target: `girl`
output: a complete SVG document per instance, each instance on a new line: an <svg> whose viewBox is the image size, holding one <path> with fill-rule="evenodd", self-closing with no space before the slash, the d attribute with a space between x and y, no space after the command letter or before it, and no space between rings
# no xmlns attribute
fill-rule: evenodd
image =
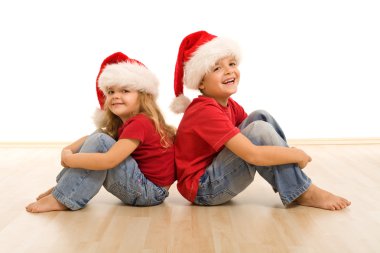
<svg viewBox="0 0 380 253"><path fill-rule="evenodd" d="M57 185L39 196L36 202L28 205L25 209L30 212L43 212L61 210L77 210L82 208L95 196L102 186L126 204L138 206L148 206L161 204L167 196L170 185L175 181L173 140L174 134L174 129L167 125L155 101L158 93L158 79L141 63L119 52L110 56L103 61L97 80L97 93L101 109L97 113L96 120L99 130L90 136L82 138L63 149L61 156L61 163L65 167L57 177Z"/></svg>
<svg viewBox="0 0 380 253"><path fill-rule="evenodd" d="M175 71L175 82L174 87L177 98L173 101L172 110L178 113L185 112L178 128L175 143L175 159L177 170L177 186L180 193L188 200L198 205L217 205L227 202L243 190L253 181L256 171L278 192L284 205L292 203L331 210L339 210L351 205L348 200L334 195L315 186L302 170L312 159L300 149L288 147L285 136L279 125L271 115L264 111L256 111L249 115L245 113L244 109L229 96L236 94L240 76L238 66L240 59L239 47L234 42L227 39L219 38L204 31L199 31L184 38L180 46ZM183 84L192 89L199 89L202 95L190 102L183 94Z"/></svg>

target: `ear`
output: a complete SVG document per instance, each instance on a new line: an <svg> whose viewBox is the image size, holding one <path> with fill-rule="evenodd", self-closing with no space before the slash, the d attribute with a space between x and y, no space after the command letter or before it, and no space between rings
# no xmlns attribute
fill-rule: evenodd
<svg viewBox="0 0 380 253"><path fill-rule="evenodd" d="M205 88L204 83L203 85L203 80L202 80L198 87L199 90L204 90Z"/></svg>

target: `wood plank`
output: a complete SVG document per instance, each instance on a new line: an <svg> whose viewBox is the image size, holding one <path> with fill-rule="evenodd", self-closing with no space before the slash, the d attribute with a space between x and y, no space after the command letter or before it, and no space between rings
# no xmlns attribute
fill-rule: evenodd
<svg viewBox="0 0 380 253"><path fill-rule="evenodd" d="M314 158L305 171L317 185L352 200L352 206L342 211L332 212L318 209L299 206L284 208L278 196L258 174L249 187L232 201L224 205L213 207L205 207L193 206L180 196L174 185L170 190L170 195L163 205L151 207L134 207L126 206L103 189L91 201L86 208L79 211L54 212L39 214L30 214L23 208L40 193L54 185L55 177L60 170L59 160L61 147L26 147L0 148L0 252L145 252L293 252L380 252L380 246L380 150L380 144L360 145L313 145L298 145Z"/></svg>

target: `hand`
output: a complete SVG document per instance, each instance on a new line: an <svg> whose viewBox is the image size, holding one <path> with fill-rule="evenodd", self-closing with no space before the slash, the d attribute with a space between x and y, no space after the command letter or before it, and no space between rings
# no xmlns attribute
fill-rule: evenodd
<svg viewBox="0 0 380 253"><path fill-rule="evenodd" d="M312 158L302 150L301 149L293 148L295 149L300 153L300 157L301 157L300 161L297 163L301 170L302 169L306 167L308 163L312 161Z"/></svg>
<svg viewBox="0 0 380 253"><path fill-rule="evenodd" d="M67 157L68 156L73 154L73 152L69 149L63 149L61 153L61 165L66 168L70 168L65 162L65 161Z"/></svg>

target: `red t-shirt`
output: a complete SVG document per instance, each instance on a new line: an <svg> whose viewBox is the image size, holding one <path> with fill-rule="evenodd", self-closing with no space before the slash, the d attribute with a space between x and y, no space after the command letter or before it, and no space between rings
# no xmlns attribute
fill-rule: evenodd
<svg viewBox="0 0 380 253"><path fill-rule="evenodd" d="M135 159L139 166L139 168L146 178L158 186L167 186L172 184L175 180L174 151L174 147L173 145L168 148L163 148L160 143L161 136L159 134L156 130L153 122L144 114L139 114L127 120L120 128L118 132L119 134L119 139L135 139L140 141L139 146L132 152L131 156Z"/></svg>
<svg viewBox="0 0 380 253"><path fill-rule="evenodd" d="M175 143L175 157L177 176L177 187L180 193L191 202L194 202L198 189L199 180L218 153L223 149L225 143L241 131L237 127L247 116L243 108L237 103L233 99L229 98L227 107L223 107L213 99L204 96L200 96L194 99L185 112L178 128Z"/></svg>

